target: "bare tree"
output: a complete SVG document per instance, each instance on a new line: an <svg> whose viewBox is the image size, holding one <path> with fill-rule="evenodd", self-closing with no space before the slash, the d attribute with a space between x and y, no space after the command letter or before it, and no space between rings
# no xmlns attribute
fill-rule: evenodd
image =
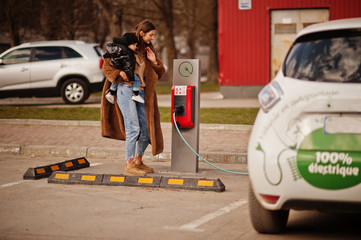
<svg viewBox="0 0 361 240"><path fill-rule="evenodd" d="M93 3L88 0L80 0L76 1L70 0L64 0L61 2L62 6L61 29L65 38L72 40L76 39L80 31L85 30L83 29L89 30L91 25L97 20L95 19L89 19L88 15L92 15L91 10L93 9L89 7Z"/></svg>
<svg viewBox="0 0 361 240"><path fill-rule="evenodd" d="M164 29L166 33L167 58L168 68L168 79L169 85L172 85L173 65L173 59L177 58L177 53L175 45L174 34L174 27L173 4L173 0L152 0L152 1L158 10L161 14L162 20L166 27Z"/></svg>
<svg viewBox="0 0 361 240"><path fill-rule="evenodd" d="M15 9L14 6L16 5L16 1L4 1L3 8L4 6L5 13L8 29L10 44L11 48L12 47L19 44L20 42L20 34L19 30L20 26L20 21L15 17L16 15L16 11L13 10Z"/></svg>
<svg viewBox="0 0 361 240"><path fill-rule="evenodd" d="M185 36L187 45L189 50L187 56L192 59L196 57L197 50L196 46L199 39L199 35L200 31L199 26L199 15L197 10L199 6L199 0L177 0L177 5L176 3L177 8L175 9L176 15L175 14L176 22L176 28L178 33Z"/></svg>
<svg viewBox="0 0 361 240"><path fill-rule="evenodd" d="M177 0L176 17L176 26L177 32L185 36L189 51L188 52L187 57L194 59L199 51L197 47L202 46L208 46L209 50L208 56L209 58L207 69L207 77L211 82L216 83L218 80L218 49L217 32L218 28L217 15L217 0Z"/></svg>
<svg viewBox="0 0 361 240"><path fill-rule="evenodd" d="M63 13L62 28L63 33L66 39L85 39L89 41L94 41L103 44L107 35L109 34L108 24L105 24L104 18L102 12L98 7L93 0L79 0L75 1L71 0L64 0L63 2L64 8L68 10Z"/></svg>
<svg viewBox="0 0 361 240"><path fill-rule="evenodd" d="M46 40L54 40L61 39L62 32L60 28L61 28L61 21L62 5L59 4L58 1L42 1L41 3L43 11L42 10L41 23L41 28L44 36Z"/></svg>
<svg viewBox="0 0 361 240"><path fill-rule="evenodd" d="M173 59L177 58L180 49L176 49L175 38L179 36L183 36L188 47L187 57L195 58L199 52L199 46L209 46L209 64L207 72L208 78L211 82L217 82L218 76L218 66L217 15L217 0L79 0L75 1L71 0L56 1L52 0L0 0L0 21L4 22L0 27L2 31L8 32L11 46L17 45L26 39L25 35L51 40L62 39L83 39L98 42L102 47L108 37L121 36L124 28L129 31L137 23L145 19L150 19L159 28L155 46L158 52L162 52L162 49L166 49L166 57L165 62L168 67L169 84L172 85L173 65Z"/></svg>
<svg viewBox="0 0 361 240"><path fill-rule="evenodd" d="M122 35L122 16L123 14L122 9L115 5L115 1L111 0L95 0L95 1L100 9L102 10L103 14L109 25L110 36L114 36L119 37Z"/></svg>
<svg viewBox="0 0 361 240"><path fill-rule="evenodd" d="M75 1L71 0L56 1L49 0L41 2L43 11L42 12L42 33L47 40L68 39L70 40L79 39L104 43L105 39L109 32L108 24L104 22L103 11L100 11L94 0L79 0Z"/></svg>
<svg viewBox="0 0 361 240"><path fill-rule="evenodd" d="M211 15L210 22L208 31L208 44L210 48L209 58L209 62L207 76L208 80L213 83L218 83L218 6L217 1L214 1L212 6L210 7L211 11L210 17Z"/></svg>
<svg viewBox="0 0 361 240"><path fill-rule="evenodd" d="M39 23L39 19L38 17L40 9L32 7L36 5L36 1L32 0L1 0L0 3L1 4L0 13L4 22L4 24L9 35L10 46L14 46L20 44L23 38L33 29L37 27Z"/></svg>
<svg viewBox="0 0 361 240"><path fill-rule="evenodd" d="M89 20L85 20L91 23L89 27L90 33L94 34L93 35L93 41L100 44L100 46L103 46L106 40L107 35L109 35L109 28L107 23L106 25L106 21L102 12L98 7L96 4L90 4L89 7L90 8L88 12L92 14L88 14ZM85 31L84 30L84 34L90 34Z"/></svg>

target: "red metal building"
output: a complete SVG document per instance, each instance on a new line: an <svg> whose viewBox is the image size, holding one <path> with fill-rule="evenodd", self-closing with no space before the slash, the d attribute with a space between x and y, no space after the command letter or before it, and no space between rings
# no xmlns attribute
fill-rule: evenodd
<svg viewBox="0 0 361 240"><path fill-rule="evenodd" d="M303 28L315 23L344 18L361 17L361 0L218 0L218 4L219 68L219 83L221 87L221 93L226 97L255 97L260 89L272 79L280 67L282 62L289 47L292 43L297 33Z"/></svg>

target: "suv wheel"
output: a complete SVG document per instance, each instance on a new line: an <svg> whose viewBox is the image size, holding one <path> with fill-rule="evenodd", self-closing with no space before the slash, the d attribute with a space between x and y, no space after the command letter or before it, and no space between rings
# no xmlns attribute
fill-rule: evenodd
<svg viewBox="0 0 361 240"><path fill-rule="evenodd" d="M71 78L71 79L66 80L61 87L61 95L66 104L80 104L84 102L89 96L89 90L86 83L83 80L75 78Z"/></svg>
<svg viewBox="0 0 361 240"><path fill-rule="evenodd" d="M251 186L249 188L249 211L252 224L255 230L260 233L278 233L282 231L286 226L289 214L289 210L270 210L264 209L255 196Z"/></svg>

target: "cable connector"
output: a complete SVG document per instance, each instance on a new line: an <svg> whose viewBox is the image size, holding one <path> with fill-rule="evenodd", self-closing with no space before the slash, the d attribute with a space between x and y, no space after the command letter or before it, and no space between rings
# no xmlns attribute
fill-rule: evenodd
<svg viewBox="0 0 361 240"><path fill-rule="evenodd" d="M184 110L184 106L182 105L178 105L174 106L173 114L174 113L179 114L183 112Z"/></svg>

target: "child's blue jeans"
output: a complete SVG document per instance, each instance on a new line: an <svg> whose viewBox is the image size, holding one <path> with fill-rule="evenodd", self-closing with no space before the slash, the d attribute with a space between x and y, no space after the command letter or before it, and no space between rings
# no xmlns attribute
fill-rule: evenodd
<svg viewBox="0 0 361 240"><path fill-rule="evenodd" d="M134 79L133 86L133 91L139 91L140 89L140 79L135 73L134 77L135 81ZM110 87L110 90L115 91L117 91L118 84L116 84L112 83Z"/></svg>

